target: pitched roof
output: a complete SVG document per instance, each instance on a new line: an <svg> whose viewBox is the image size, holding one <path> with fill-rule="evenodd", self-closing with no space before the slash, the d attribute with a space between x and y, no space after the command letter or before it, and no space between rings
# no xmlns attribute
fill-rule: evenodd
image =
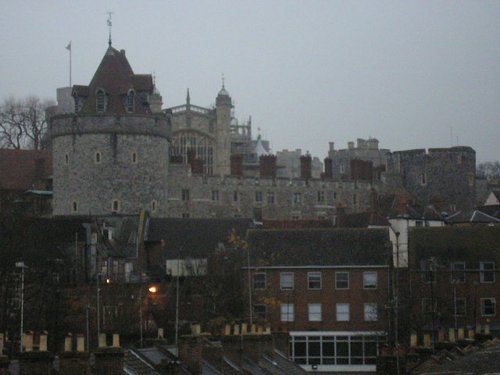
<svg viewBox="0 0 500 375"><path fill-rule="evenodd" d="M125 55L125 50L119 51L110 46L107 50L88 87L84 86L74 86L74 92L79 96L88 96L80 112L83 113L96 113L96 93L98 89L103 89L107 96L107 103L106 112L113 113L126 113L123 98L132 88L137 94L135 98L135 113L150 113L146 95L153 93L153 83L151 74L141 75L135 75Z"/></svg>
<svg viewBox="0 0 500 375"><path fill-rule="evenodd" d="M0 149L0 189L22 191L33 189L46 189L46 179L52 174L52 155L50 151L44 150L29 150L7 149Z"/></svg>
<svg viewBox="0 0 500 375"><path fill-rule="evenodd" d="M166 259L176 259L180 251L183 256L198 258L205 257L215 250L220 243L226 244L233 228L241 238L245 237L247 229L253 226L253 221L248 219L186 219L174 218L158 219L152 218L149 223L148 231L146 241L156 242L164 240L165 253Z"/></svg>
<svg viewBox="0 0 500 375"><path fill-rule="evenodd" d="M350 229L333 229L251 230L248 234L248 240L253 264L261 266L323 266L341 265L345 266L360 265L385 265L389 263L390 250L389 233L387 229Z"/></svg>

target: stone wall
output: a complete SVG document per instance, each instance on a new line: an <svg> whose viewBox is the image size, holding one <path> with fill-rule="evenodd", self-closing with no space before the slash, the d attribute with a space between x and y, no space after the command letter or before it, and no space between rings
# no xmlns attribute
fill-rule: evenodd
<svg viewBox="0 0 500 375"><path fill-rule="evenodd" d="M131 115L121 116L97 116L55 116L51 122L51 132L53 148L53 175L54 187L53 211L54 215L90 214L95 215L105 215L114 212L125 214L137 214L140 210L147 209L154 216L165 216L167 197L168 144L167 137L169 129L165 117ZM113 207L113 201L117 201L117 207Z"/></svg>

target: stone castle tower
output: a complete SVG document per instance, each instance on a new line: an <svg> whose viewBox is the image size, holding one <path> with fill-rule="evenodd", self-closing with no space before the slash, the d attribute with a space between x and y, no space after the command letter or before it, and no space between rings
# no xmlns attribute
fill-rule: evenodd
<svg viewBox="0 0 500 375"><path fill-rule="evenodd" d="M167 199L168 137L170 128L165 114L157 113L151 101L156 93L151 75L138 75L133 72L123 50L117 51L110 44L89 86L74 85L71 90L71 95L74 100L74 110L63 106L50 122L53 156L53 215L89 215L136 214L142 210L147 210L154 216L166 216Z"/></svg>

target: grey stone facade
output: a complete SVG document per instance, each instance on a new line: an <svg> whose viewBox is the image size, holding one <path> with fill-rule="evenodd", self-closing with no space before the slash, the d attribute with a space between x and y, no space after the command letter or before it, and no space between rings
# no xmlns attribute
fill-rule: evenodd
<svg viewBox="0 0 500 375"><path fill-rule="evenodd" d="M166 216L167 206L168 134L169 130L165 116L124 114L118 115L73 115L58 115L52 118L50 129L53 151L53 187L54 191L53 208L53 215L108 215L114 212L124 214L135 214L145 209L151 212L153 216Z"/></svg>
<svg viewBox="0 0 500 375"><path fill-rule="evenodd" d="M437 209L447 212L454 212L458 210L472 210L475 206L475 195L476 191L475 168L476 163L475 152L471 147L462 146L447 148L435 148L427 150L421 149L394 152L388 155L387 170L385 177L385 190L390 191L402 187L415 196L419 204L433 204Z"/></svg>
<svg viewBox="0 0 500 375"><path fill-rule="evenodd" d="M337 207L345 208L347 212L363 212L371 209L372 189L380 189L379 185L368 182L337 181L314 179L263 178L227 176L223 177L195 175L191 175L187 166L181 165L170 165L169 170L168 201L167 216L173 217L208 218L212 217L221 218L253 218L257 220L275 219L279 220L302 219L334 219Z"/></svg>

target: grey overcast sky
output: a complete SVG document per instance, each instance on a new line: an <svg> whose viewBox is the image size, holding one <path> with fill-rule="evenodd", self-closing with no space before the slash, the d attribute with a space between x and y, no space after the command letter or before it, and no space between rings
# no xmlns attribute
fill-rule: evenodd
<svg viewBox="0 0 500 375"><path fill-rule="evenodd" d="M242 121L252 115L254 135L259 127L263 136L271 141L273 151L299 148L321 158L326 157L329 141L335 141L335 148L345 148L348 141L371 137L379 138L381 147L397 150L468 145L476 149L478 161L500 160L500 1L399 1L296 1L292 0L130 1L0 0L0 100L12 95L19 97L30 95L55 99L56 88L69 85L69 53L65 48L71 39L73 84L88 84L105 52L108 38L107 11L113 11L112 39L114 48L124 49L135 73L154 73L166 107L183 104L189 87L193 104L208 106L213 104L224 74L227 89L234 100L236 117Z"/></svg>

